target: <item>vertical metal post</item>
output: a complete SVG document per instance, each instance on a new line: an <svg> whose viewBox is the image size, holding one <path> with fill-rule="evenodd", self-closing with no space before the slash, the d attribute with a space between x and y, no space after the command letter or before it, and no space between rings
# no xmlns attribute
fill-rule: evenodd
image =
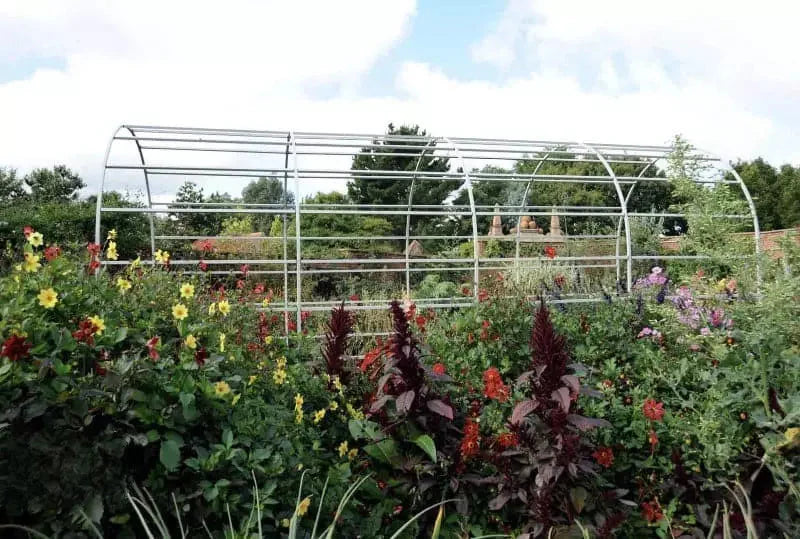
<svg viewBox="0 0 800 539"><path fill-rule="evenodd" d="M283 186L283 207L284 211L282 215L282 231L284 282L283 293L284 291L284 309L283 313L285 334L288 345L289 326L288 319L288 307L289 303L288 282L288 232L287 215L286 211L288 208L288 172L289 156L291 140L291 134L288 134L285 155Z"/></svg>
<svg viewBox="0 0 800 539"><path fill-rule="evenodd" d="M292 157L292 164L294 180L295 204L295 222L296 270L296 325L298 334L302 331L302 267L301 260L302 256L301 239L300 185L298 169L298 162L295 137L293 131L289 133L290 150Z"/></svg>

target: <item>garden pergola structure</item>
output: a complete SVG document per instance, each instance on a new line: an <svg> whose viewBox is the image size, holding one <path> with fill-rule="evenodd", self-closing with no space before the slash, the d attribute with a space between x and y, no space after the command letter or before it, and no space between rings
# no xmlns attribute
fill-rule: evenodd
<svg viewBox="0 0 800 539"><path fill-rule="evenodd" d="M241 264L249 265L251 273L283 277L283 302L274 301L269 308L291 314L300 331L303 311L326 311L339 302L304 299L305 276L398 273L405 276L405 295L412 296L415 275L437 272L462 273L474 289L471 297L415 298L418 307L451 308L476 302L482 274L526 264L566 264L573 268L610 268L624 292L632 292L634 261L700 258L704 255L635 255L632 248L631 221L638 218L681 218L683 214L662 212L631 212L628 207L635 188L669 180L651 172L672 153L673 147L562 141L402 135L380 135L122 125L114 132L106 151L103 174L97 198L95 240L100 244L104 215L110 212L146 213L150 221L150 246L153 253L165 243L209 240L278 242L282 247L282 258L204 258L212 274L235 274ZM615 254L548 257L521 253L523 216L610 219L617 234L585 234L566 236L566 240L613 241ZM277 238L246 235L208 236L185 234L156 234L155 215L194 213L234 215L266 214L280 218L282 232ZM179 181L203 179L228 188L236 181L250 181L268 176L283 181L283 203L201 202L160 202L154 193L174 193ZM302 197L318 190L331 190L355 179L409 182L408 198L392 204L327 204L304 201ZM368 235L354 229L352 235L315 236L304 234L303 217L322 214L369 216L405 220L405 235ZM541 184L598 184L612 190L616 204L609 206L538 206L530 199L533 185ZM322 259L304 256L303 245L330 241L397 242L404 246L402 258L337 256ZM731 166L708 152L693 150L690 158L717 171L696 180L702 184L727 183L739 185L750 209L750 214L719 215L714 218L752 220L758 281L759 227L753 201L742 179ZM485 257L480 247L493 238L480 231L479 221L497 216L518 226L503 240L514 242L514 256ZM432 182L458 180L468 203L454 204L452 196L440 205L420 204L413 199ZM412 243L430 241L471 242L471 257L415 256ZM103 194L123 181L138 183L146 196L141 208L107 205ZM405 158L417 165L403 170L350 169L354 157L367 153L372 157ZM476 200L475 182L499 182L518 185L519 200ZM458 236L416 232L414 224L423 219L463 220L467 233ZM557 172L574 163L594 163L599 174L580 175ZM384 309L390 298L349 302L353 310ZM172 258L171 264L194 273L200 257ZM533 171L524 174L513 172L513 162L528 161ZM447 160L446 170L425 170L432 158ZM560 297L561 302L598 301L600 294L592 297ZM105 265L125 265L128 261L106 261ZM290 204L288 193L295 195Z"/></svg>

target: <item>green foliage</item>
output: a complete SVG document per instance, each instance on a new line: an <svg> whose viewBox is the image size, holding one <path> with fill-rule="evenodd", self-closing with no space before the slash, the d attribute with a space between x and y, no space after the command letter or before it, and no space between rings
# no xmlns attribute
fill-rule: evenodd
<svg viewBox="0 0 800 539"><path fill-rule="evenodd" d="M39 202L63 202L78 199L78 191L86 186L85 182L73 171L62 165L57 165L52 170L43 168L34 169L24 178L24 182L30 191L30 195L33 200Z"/></svg>
<svg viewBox="0 0 800 539"><path fill-rule="evenodd" d="M411 182L405 179L397 180L390 177L375 175L370 178L369 170L415 172L446 172L449 168L449 159L433 155L431 150L424 154L419 142L406 140L401 137L408 136L424 136L428 133L417 126L401 126L397 129L389 123L386 140L382 141L375 141L375 146L363 149L353 160L351 170L359 171L359 177L348 182L348 196L356 204L376 205L387 204L404 204L408 201ZM461 184L461 180L437 180L419 180L415 186L412 203L420 205L440 205ZM395 233L403 233L405 218L392 218L391 222ZM434 149L436 144L429 144ZM390 154L402 154L396 156Z"/></svg>
<svg viewBox="0 0 800 539"><path fill-rule="evenodd" d="M789 164L784 164L778 168L768 163L760 157L750 161L740 161L734 164L734 168L739 174L753 197L762 230L771 230L789 228L800 224L800 167L795 167ZM727 173L726 178L732 180L733 176Z"/></svg>
<svg viewBox="0 0 800 539"><path fill-rule="evenodd" d="M22 179L18 177L15 169L12 169L0 167L0 204L6 204L12 201L17 201L26 196L26 192L24 189Z"/></svg>

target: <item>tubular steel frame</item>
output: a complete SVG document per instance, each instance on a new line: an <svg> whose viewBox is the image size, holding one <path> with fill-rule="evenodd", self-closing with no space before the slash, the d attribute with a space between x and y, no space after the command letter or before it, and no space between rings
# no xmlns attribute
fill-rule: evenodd
<svg viewBox="0 0 800 539"><path fill-rule="evenodd" d="M378 273L405 273L405 295L412 295L411 273L464 272L472 273L473 298L416 299L419 307L450 308L472 304L476 299L482 271L496 270L548 260L545 256L520 256L522 216L606 217L616 221L616 235L576 235L566 239L615 239L615 255L561 256L557 259L580 268L615 268L619 284L624 270L624 292L632 291L634 261L703 258L683 255L635 256L632 251L630 221L631 217L684 217L680 214L663 212L641 213L627 211L630 198L639 183L669 181L662 177L647 177L643 174L669 155L673 148L662 146L397 135L242 130L124 125L116 129L107 146L101 183L97 196L95 242L101 243L102 214L109 212L145 213L149 218L151 251L155 252L159 241L208 239L282 241L283 259L248 259L206 260L213 274L232 274L231 266L246 264L256 266L252 274L283 275L283 304L272 304L271 309L295 314L298 331L302 330L302 311L324 311L337 302L303 300L303 275ZM255 179L268 175L283 180L284 194L282 204L204 203L153 202L152 184L162 178L200 178ZM270 214L281 216L282 234L278 237L174 235L156 235L153 216L168 213ZM313 204L303 201L301 187L316 182L344 181L355 178L410 181L408 200L390 204ZM302 216L314 214L345 214L405 217L405 235L303 236ZM533 183L602 183L613 187L619 206L561 206L554 208L527 204ZM325 241L405 241L404 258L303 258L302 242ZM498 215L516 220L516 231L505 239L515 243L514 257L484 258L479 245L492 237L478 234L478 217ZM146 195L146 207L112 207L104 205L103 193L117 171L141 171ZM748 205L751 214L714 216L720 218L753 220L756 281L760 284L760 229L752 198L740 175L728 164L708 152L696 150L691 159L715 164L735 179L702 179L697 182L738 184ZM424 181L439 181L461 179L469 204L414 205L414 195ZM412 240L456 239L472 241L473 258L427 258L410 256ZM473 182L497 181L526 183L519 204L476 204ZM412 218L416 216L469 217L472 235L454 236L412 233ZM351 159L366 149L371 156L416 157L414 171L350 170ZM606 175L538 174L544 163L600 163ZM480 170L485 164L523 160L537 163L531 175ZM199 166L194 152L222 157L225 162L260 159L269 166ZM113 148L133 142L139 162L111 162ZM445 157L451 161L450 171L419 170L425 158ZM354 310L384 309L388 299L352 302L348 306ZM288 216L294 214L294 259L289 258ZM642 167L636 175L622 176L614 168L618 165ZM195 266L200 260L176 259L170 262L178 266ZM564 302L598 301L600 297L560 298ZM289 295L290 275L295 274L295 300ZM294 206L287 204L291 178ZM104 261L108 265L125 264L129 261ZM190 166L182 166L183 156L189 156ZM622 228L626 248L621 253ZM376 265L400 265L404 267L372 267ZM284 324L288 334L289 315Z"/></svg>

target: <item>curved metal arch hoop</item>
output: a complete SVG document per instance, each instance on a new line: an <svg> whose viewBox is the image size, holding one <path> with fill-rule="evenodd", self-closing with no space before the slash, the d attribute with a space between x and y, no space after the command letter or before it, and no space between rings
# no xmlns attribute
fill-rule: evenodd
<svg viewBox="0 0 800 539"><path fill-rule="evenodd" d="M619 261L620 241L619 242L623 222L621 218L617 222L617 227L615 245L615 257L617 282L619 282L621 278L621 273ZM637 176L637 178L641 178L647 170L663 157L658 157L647 163L647 164ZM633 183L625 196L625 202L626 208L632 194L638 183Z"/></svg>
<svg viewBox="0 0 800 539"><path fill-rule="evenodd" d="M134 131L131 127L123 126L128 130L135 141L141 164L146 168L146 163L140 142ZM155 227L152 213L148 213L148 217L150 228L150 235L151 253L155 252ZM152 202L149 178L148 170L143 167L143 171L147 196L148 208L152 208Z"/></svg>
<svg viewBox="0 0 800 539"><path fill-rule="evenodd" d="M522 196L520 211L524 211L531 185L535 182L535 177L539 170L552 153L552 151L548 151L540 162L536 166L531 174L528 182ZM521 232L520 230L522 215L517 216L517 228L515 242L515 265L518 265L520 254L520 244Z"/></svg>
<svg viewBox="0 0 800 539"><path fill-rule="evenodd" d="M629 218L627 208L627 201L622 192L621 186L614 171L604 156L595 148L585 143L578 142L577 145L586 149L593 153L603 165L611 178L620 203L620 208L625 227L626 243L626 267L627 271L626 280L626 292L630 293L632 286L632 265L631 236ZM617 262L620 257L617 255Z"/></svg>
<svg viewBox="0 0 800 539"><path fill-rule="evenodd" d="M439 137L436 137L431 139L421 153L417 160L409 189L409 193L406 220L405 235L405 266L406 288L406 294L410 299L410 261L409 248L410 244L409 239L410 235L411 217L413 194L419 167L425 154L430 148L434 148Z"/></svg>
<svg viewBox="0 0 800 539"><path fill-rule="evenodd" d="M446 137L441 137L444 141L448 143L459 161L460 161L465 185L467 190L470 207L473 233L473 261L474 265L473 288L473 297L475 302L477 302L480 276L480 249L478 239L477 217L472 183L466 161L459 147Z"/></svg>
<svg viewBox="0 0 800 539"><path fill-rule="evenodd" d="M111 149L119 131L126 127L124 125L120 125L113 131L106 148L100 185L98 191L96 204L95 223L95 243L100 245L101 237L101 212L104 188L106 180Z"/></svg>
<svg viewBox="0 0 800 539"><path fill-rule="evenodd" d="M753 220L754 242L754 255L756 268L756 280L757 292L760 293L762 284L761 263L760 257L761 253L761 235L760 226L754 202L749 190L741 177L729 161L723 159L718 155L712 152L708 152L700 148L696 148L704 153L716 158L720 161L722 169L730 173L734 178L738 184L746 200Z"/></svg>

